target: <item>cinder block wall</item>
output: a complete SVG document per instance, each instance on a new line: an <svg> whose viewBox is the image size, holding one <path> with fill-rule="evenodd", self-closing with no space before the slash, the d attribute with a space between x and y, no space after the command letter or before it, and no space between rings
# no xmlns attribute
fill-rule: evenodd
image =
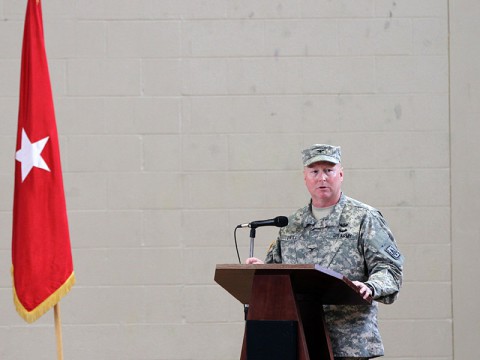
<svg viewBox="0 0 480 360"><path fill-rule="evenodd" d="M407 260L404 287L397 304L381 307L380 321L388 359L448 360L454 358L452 275L452 231L451 130L449 72L449 4L447 0L214 0L192 1L106 0L86 1L43 0L45 33L59 132L77 285L61 303L65 359L137 360L238 359L243 331L243 306L212 281L216 263L237 263L233 234L235 225L253 220L288 214L308 201L301 173L300 150L316 141L342 145L346 193L380 209L385 215ZM10 272L11 212L21 46L26 1L0 0L0 359L54 359L56 354L52 311L30 326L16 315L12 301ZM254 252L261 258L277 230L266 228L258 229ZM236 232L242 259L248 255L248 230ZM460 302L469 297L466 291L458 293ZM460 5L474 4L474 0L462 0ZM457 59L467 47L458 47ZM462 342L463 350L475 344ZM468 198L461 190L458 199Z"/></svg>

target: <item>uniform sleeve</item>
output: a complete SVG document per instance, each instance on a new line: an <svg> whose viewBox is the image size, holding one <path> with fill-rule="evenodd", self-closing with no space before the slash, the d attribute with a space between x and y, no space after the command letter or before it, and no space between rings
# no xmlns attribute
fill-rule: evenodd
<svg viewBox="0 0 480 360"><path fill-rule="evenodd" d="M373 288L373 298L377 301L387 304L393 303L396 299L402 283L404 258L398 249L393 235L381 214L373 212L367 215L361 227L361 237L363 240L363 250L368 273L368 279L365 283Z"/></svg>
<svg viewBox="0 0 480 360"><path fill-rule="evenodd" d="M282 263L281 253L281 249L279 240L277 239L277 240L272 242L267 252L265 259L265 263L267 264L271 264Z"/></svg>
<svg viewBox="0 0 480 360"><path fill-rule="evenodd" d="M286 229L290 227L288 225L287 227L283 227L279 230L278 235L276 240L272 242L267 252L264 263L269 264L279 264L283 263L282 258L282 248L280 239L282 238L282 234L284 234ZM290 223L290 218L289 221Z"/></svg>

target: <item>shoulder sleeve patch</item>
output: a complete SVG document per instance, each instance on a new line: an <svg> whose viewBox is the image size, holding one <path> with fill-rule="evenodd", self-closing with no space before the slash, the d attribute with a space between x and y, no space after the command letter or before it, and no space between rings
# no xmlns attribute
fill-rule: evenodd
<svg viewBox="0 0 480 360"><path fill-rule="evenodd" d="M385 250L392 258L396 259L396 260L400 258L401 254L400 253L394 246L390 245L388 246L387 246Z"/></svg>

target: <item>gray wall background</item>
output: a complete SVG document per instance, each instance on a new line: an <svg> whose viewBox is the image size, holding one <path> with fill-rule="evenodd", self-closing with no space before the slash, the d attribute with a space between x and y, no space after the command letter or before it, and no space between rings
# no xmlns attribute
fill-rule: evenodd
<svg viewBox="0 0 480 360"><path fill-rule="evenodd" d="M79 1L43 0L44 26L57 118L77 284L61 303L65 359L139 360L238 359L243 331L243 307L213 281L215 264L237 262L232 232L236 224L290 213L308 201L301 173L300 150L314 142L341 144L345 170L344 192L380 209L386 217L406 258L405 284L397 304L381 307L380 322L388 359L458 360L478 358L480 312L476 304L479 292L473 281L479 270L478 184L480 175L477 143L480 81L478 67L480 52L478 41L480 5L476 0L156 0L87 0ZM10 272L11 213L21 47L26 1L0 0L0 359L53 359L56 355L52 311L30 326L15 313L12 300ZM259 228L254 250L260 258L275 235L275 229ZM248 229L237 232L242 259L248 255Z"/></svg>

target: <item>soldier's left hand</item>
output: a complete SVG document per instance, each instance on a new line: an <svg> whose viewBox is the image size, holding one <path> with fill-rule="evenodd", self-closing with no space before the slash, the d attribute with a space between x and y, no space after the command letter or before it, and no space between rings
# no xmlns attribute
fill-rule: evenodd
<svg viewBox="0 0 480 360"><path fill-rule="evenodd" d="M356 285L359 290L360 293L363 297L363 299L367 299L368 297L372 295L372 291L370 289L365 283L358 281L353 281L353 284Z"/></svg>

